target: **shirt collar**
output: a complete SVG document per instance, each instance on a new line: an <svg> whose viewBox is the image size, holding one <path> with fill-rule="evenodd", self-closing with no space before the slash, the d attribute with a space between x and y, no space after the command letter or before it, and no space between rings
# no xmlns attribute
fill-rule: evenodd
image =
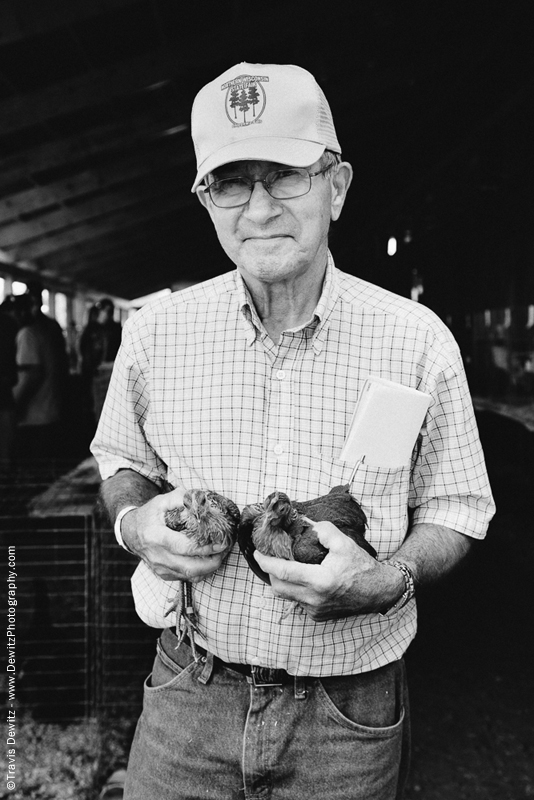
<svg viewBox="0 0 534 800"><path fill-rule="evenodd" d="M313 318L302 326L302 330L308 331L315 354L319 354L323 347L326 336L331 314L338 297L339 291L337 272L332 255L328 250L327 263L321 296L314 311ZM236 285L238 304L244 323L248 346L252 345L257 338L263 339L267 334L261 322L249 291L240 273L236 269Z"/></svg>
<svg viewBox="0 0 534 800"><path fill-rule="evenodd" d="M258 336L261 337L266 333L263 327L258 315L248 288L239 271L235 270L236 280L236 285L238 302L245 328L246 337L248 346L252 345Z"/></svg>

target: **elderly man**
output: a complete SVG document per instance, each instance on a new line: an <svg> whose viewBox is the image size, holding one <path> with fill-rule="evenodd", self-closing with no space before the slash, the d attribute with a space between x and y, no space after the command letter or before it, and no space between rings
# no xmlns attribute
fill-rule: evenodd
<svg viewBox="0 0 534 800"><path fill-rule="evenodd" d="M444 576L467 554L472 540L483 537L494 509L460 355L448 329L427 309L342 272L335 267L327 245L329 225L340 216L352 177L351 165L343 161L328 103L313 76L299 67L241 63L199 91L192 110L192 130L199 169L193 186L236 270L149 305L128 321L93 448L104 478L102 493L120 542L142 560L132 580L136 609L147 625L164 628L131 753L125 796L130 799L243 798L391 800L402 797L408 756L409 720L403 654L416 633L415 587ZM271 587L254 576L237 548L194 547L188 537L165 527L164 512L180 504L186 488L211 488L243 507L281 489L297 500L311 499L349 481L368 518L367 538L379 554L376 561L328 521L316 525L321 540L330 553L319 567L258 555L260 566L271 575ZM369 375L427 392L432 400L410 460L398 467L363 462L356 468L339 458L356 402ZM167 613L182 579L191 582L201 658L195 661L186 642L179 645Z"/></svg>

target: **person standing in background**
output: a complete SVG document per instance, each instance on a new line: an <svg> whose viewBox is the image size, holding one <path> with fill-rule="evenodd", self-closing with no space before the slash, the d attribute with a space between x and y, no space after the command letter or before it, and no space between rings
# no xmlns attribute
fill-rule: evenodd
<svg viewBox="0 0 534 800"><path fill-rule="evenodd" d="M15 309L15 297L9 296L0 307L0 468L10 465L15 426L15 403L13 393L13 388L17 381L16 342L18 327Z"/></svg>
<svg viewBox="0 0 534 800"><path fill-rule="evenodd" d="M99 333L101 358L99 363L110 363L114 361L121 343L122 328L119 322L115 321L114 316L115 308L113 302L108 297L96 302L97 316L96 320L100 329Z"/></svg>
<svg viewBox="0 0 534 800"><path fill-rule="evenodd" d="M66 349L60 326L53 320L42 313L40 296L28 293L16 298L21 325L16 338L16 354L18 379L13 391L17 417L16 448L17 458L21 460L54 458L61 454L61 419L68 375Z"/></svg>
<svg viewBox="0 0 534 800"><path fill-rule="evenodd" d="M87 413L94 417L95 421L98 419L109 381L112 366L118 351L121 342L122 328L120 324L114 320L114 303L108 298L104 298L96 303L90 310L88 322L81 335L80 344L82 383L85 401L87 405Z"/></svg>

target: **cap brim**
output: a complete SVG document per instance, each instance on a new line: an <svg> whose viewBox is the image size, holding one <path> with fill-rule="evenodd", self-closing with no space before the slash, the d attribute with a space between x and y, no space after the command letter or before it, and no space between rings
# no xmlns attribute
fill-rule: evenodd
<svg viewBox="0 0 534 800"><path fill-rule="evenodd" d="M191 190L194 193L204 177L220 166L236 161L247 160L256 160L269 161L299 167L309 166L319 159L327 147L322 143L277 137L258 137L247 140L232 142L211 155L199 166L196 178Z"/></svg>

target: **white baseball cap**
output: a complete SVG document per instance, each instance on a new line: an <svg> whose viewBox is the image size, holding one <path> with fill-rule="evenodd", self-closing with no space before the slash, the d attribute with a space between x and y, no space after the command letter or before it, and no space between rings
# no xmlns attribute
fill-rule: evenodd
<svg viewBox="0 0 534 800"><path fill-rule="evenodd" d="M265 160L293 166L306 167L317 161L326 149L341 154L329 105L322 90L310 72L297 66L252 64L242 62L226 71L219 77L202 88L193 102L191 127L197 162L197 175L192 188L193 193L206 175L224 164L241 160Z"/></svg>

